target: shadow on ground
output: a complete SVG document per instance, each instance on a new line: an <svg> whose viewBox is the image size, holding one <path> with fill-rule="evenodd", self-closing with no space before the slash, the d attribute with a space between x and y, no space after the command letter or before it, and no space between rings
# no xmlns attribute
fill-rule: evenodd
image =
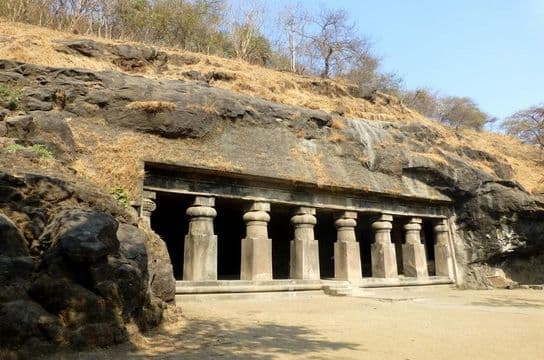
<svg viewBox="0 0 544 360"><path fill-rule="evenodd" d="M329 341L314 330L303 326L288 326L271 323L261 323L256 320L254 325L241 327L229 322L192 319L183 318L181 326L174 329L164 329L155 331L144 338L136 341L139 344L127 344L108 349L69 354L55 355L55 359L73 359L84 360L115 359L119 358L132 359L222 359L263 360L275 359L277 355L302 356L312 353L312 359L331 359L330 351L349 350L364 351L359 344L343 342ZM315 355L323 352L329 352L329 355Z"/></svg>
<svg viewBox="0 0 544 360"><path fill-rule="evenodd" d="M471 305L483 306L502 307L529 308L544 308L544 301L533 300L529 300L520 298L486 298L488 299L483 299L479 301L471 302Z"/></svg>

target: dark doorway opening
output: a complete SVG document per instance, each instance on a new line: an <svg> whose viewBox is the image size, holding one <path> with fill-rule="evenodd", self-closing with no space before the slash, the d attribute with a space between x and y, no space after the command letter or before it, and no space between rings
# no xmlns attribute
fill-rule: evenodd
<svg viewBox="0 0 544 360"><path fill-rule="evenodd" d="M177 280L182 280L183 274L184 248L184 239L188 229L188 219L186 215L186 210L193 203L194 197L177 194L158 192L156 195L156 203L157 207L151 216L151 227L162 239L165 243L167 247L171 262L173 266L174 275Z"/></svg>
<svg viewBox="0 0 544 360"><path fill-rule="evenodd" d="M404 275L403 264L403 257L402 246L405 242L405 233L404 226L409 222L409 218L399 216L395 216L393 220L391 234L391 239L395 246L397 265L398 275Z"/></svg>
<svg viewBox="0 0 544 360"><path fill-rule="evenodd" d="M425 247L428 271L429 276L436 276L435 259L434 245L435 243L434 232L433 228L434 224L432 220L424 220L422 226L423 224L422 231L422 241Z"/></svg>
<svg viewBox="0 0 544 360"><path fill-rule="evenodd" d="M315 239L318 240L320 275L322 279L327 279L334 278L334 244L336 240L336 229L334 223L334 215L332 211L318 209L316 217L317 219L317 223L314 229L315 235Z"/></svg>
<svg viewBox="0 0 544 360"><path fill-rule="evenodd" d="M272 241L272 255L273 277L275 279L288 279L290 270L290 242L294 237L294 230L290 221L292 214L291 208L287 206L279 204L272 204L271 207L270 217L271 219L268 227L269 237Z"/></svg>
<svg viewBox="0 0 544 360"><path fill-rule="evenodd" d="M368 214L360 213L358 215L359 217L357 221L356 233L357 241L359 241L362 271L363 277L372 277L371 245L374 241L374 235L372 227L372 215Z"/></svg>
<svg viewBox="0 0 544 360"><path fill-rule="evenodd" d="M218 251L217 268L219 280L240 280L241 254L241 241L245 236L245 225L243 221L243 216L245 209L249 204L248 202L236 199L216 198L216 206L217 216L214 222L214 227L215 233L218 237Z"/></svg>

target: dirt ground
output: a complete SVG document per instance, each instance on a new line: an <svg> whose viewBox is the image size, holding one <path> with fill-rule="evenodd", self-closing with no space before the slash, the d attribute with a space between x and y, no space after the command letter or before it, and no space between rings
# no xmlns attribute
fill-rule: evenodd
<svg viewBox="0 0 544 360"><path fill-rule="evenodd" d="M243 359L251 360L286 359L532 359L544 359L544 290L530 290L461 291L444 287L435 288L406 288L371 290L361 290L352 297L332 297L320 294L285 297L269 296L259 298L230 300L211 300L203 302L182 302L183 316L177 321L126 344L105 350L55 356L55 359Z"/></svg>

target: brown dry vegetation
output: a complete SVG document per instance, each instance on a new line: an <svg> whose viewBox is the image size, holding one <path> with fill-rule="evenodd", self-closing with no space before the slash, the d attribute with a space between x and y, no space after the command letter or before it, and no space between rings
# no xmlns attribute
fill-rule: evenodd
<svg viewBox="0 0 544 360"><path fill-rule="evenodd" d="M139 110L151 113L156 113L166 111L174 111L176 108L176 104L172 102L166 101L136 101L130 103L126 105L126 108L132 110Z"/></svg>
<svg viewBox="0 0 544 360"><path fill-rule="evenodd" d="M396 98L381 94L370 100L350 96L350 85L343 81L322 79L269 69L248 64L244 62L171 49L162 49L170 55L194 59L187 65L170 65L158 74L151 68L143 68L141 74L152 78L179 79L184 73L193 70L203 73L219 72L230 75L212 82L213 86L281 103L322 110L336 114L331 127L338 133L333 141L340 141L345 124L344 117L403 122L420 122L432 128L439 136L436 146L446 145L450 148L468 147L489 153L513 167L515 179L528 190L536 193L544 192L544 164L538 162L539 157L536 147L523 144L517 139L504 135L467 130L457 131L422 116L406 107ZM151 142L142 141L142 136L129 131L122 131L117 134L105 133L96 130L91 121L87 123L74 121L70 124L75 134L77 143L83 154L73 163L73 168L80 174L93 180L106 189L116 186L125 187L134 198L138 193L136 179L141 178L142 160L152 158L158 161L174 160L165 154L175 154L178 160L198 153L198 144L191 140L171 140L156 138ZM95 70L124 71L108 60L67 54L56 51L57 40L93 38L90 36L80 36L25 24L8 22L0 18L0 58L56 67L74 67ZM218 154L206 159L206 165L228 170L236 170L237 166ZM483 161L467 159L484 171L492 172L490 166ZM430 149L423 155L440 162L445 160L434 150ZM171 110L172 106L157 105L138 107L143 110L150 109ZM121 43L96 37L96 41L107 43ZM214 112L213 102L202 111ZM182 147L189 150L186 156L180 151Z"/></svg>

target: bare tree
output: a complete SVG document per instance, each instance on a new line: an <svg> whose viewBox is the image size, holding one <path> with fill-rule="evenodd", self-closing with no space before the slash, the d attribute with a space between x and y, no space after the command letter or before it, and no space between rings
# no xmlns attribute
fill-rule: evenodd
<svg viewBox="0 0 544 360"><path fill-rule="evenodd" d="M293 72L297 72L297 59L299 55L299 50L305 39L306 35L305 31L310 19L308 12L299 1L294 5L288 5L279 15L279 23L282 31L286 35L290 61L290 70Z"/></svg>
<svg viewBox="0 0 544 360"><path fill-rule="evenodd" d="M537 145L540 149L541 160L544 155L544 104L539 106L534 106L530 108L519 111L510 116L504 121L503 126L509 134L517 137L527 143Z"/></svg>
<svg viewBox="0 0 544 360"><path fill-rule="evenodd" d="M264 5L257 0L253 0L239 4L231 9L233 19L235 19L232 24L230 32L235 53L238 58L248 61L256 38L261 35L261 31L264 20Z"/></svg>
<svg viewBox="0 0 544 360"><path fill-rule="evenodd" d="M367 40L356 35L357 32L354 23L350 22L349 15L345 10L339 9L329 9L323 8L311 21L316 31L307 36L310 40L310 45L323 62L323 67L321 73L321 77L328 78L333 71L338 73L344 71L347 64L359 60L361 56L368 52L370 46Z"/></svg>

